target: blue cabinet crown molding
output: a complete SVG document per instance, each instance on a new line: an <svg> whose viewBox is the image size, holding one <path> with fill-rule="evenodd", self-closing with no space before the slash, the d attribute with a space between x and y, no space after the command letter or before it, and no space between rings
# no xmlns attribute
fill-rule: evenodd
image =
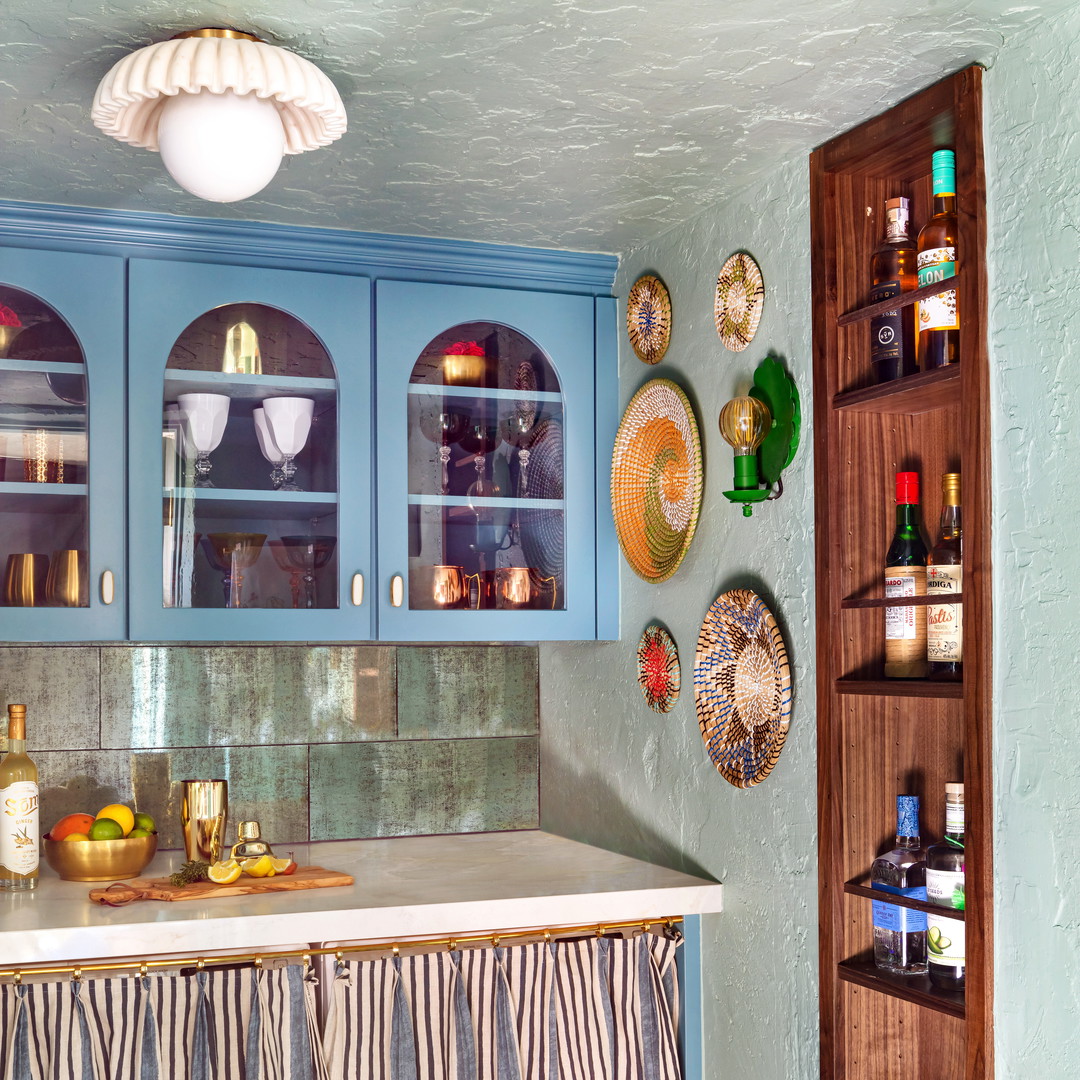
<svg viewBox="0 0 1080 1080"><path fill-rule="evenodd" d="M145 212L30 203L0 200L0 242L62 247L65 251L79 245L153 258L156 248L169 257L220 258L232 261L242 252L242 261L336 271L354 270L370 276L407 276L413 280L460 280L463 276L475 282L607 295L612 293L618 259L615 255L483 243L479 242L243 221L195 218Z"/></svg>

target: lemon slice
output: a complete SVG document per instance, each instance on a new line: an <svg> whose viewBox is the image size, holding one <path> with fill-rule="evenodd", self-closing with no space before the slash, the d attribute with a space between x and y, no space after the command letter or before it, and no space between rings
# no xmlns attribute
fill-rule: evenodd
<svg viewBox="0 0 1080 1080"><path fill-rule="evenodd" d="M234 882L240 876L242 868L236 860L231 859L211 865L207 871L208 878L213 882L220 884L228 884Z"/></svg>
<svg viewBox="0 0 1080 1080"><path fill-rule="evenodd" d="M276 872L273 859L268 855L264 855L257 857L245 859L241 865L244 873L250 876L257 877L263 877L274 876Z"/></svg>
<svg viewBox="0 0 1080 1080"><path fill-rule="evenodd" d="M288 874L294 872L297 864L290 858L276 858L271 860L276 874Z"/></svg>

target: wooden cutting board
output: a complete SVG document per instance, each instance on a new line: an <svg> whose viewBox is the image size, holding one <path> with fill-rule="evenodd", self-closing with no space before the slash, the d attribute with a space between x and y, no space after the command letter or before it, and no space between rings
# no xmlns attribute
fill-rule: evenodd
<svg viewBox="0 0 1080 1080"><path fill-rule="evenodd" d="M236 881L229 884L218 884L208 881L192 883L179 887L172 884L168 877L155 879L139 878L117 883L107 888L95 888L90 891L89 898L94 902L114 906L126 904L136 900L184 901L212 899L225 897L353 885L354 879L350 875L313 866L300 867L292 874L261 878L252 877L242 874Z"/></svg>

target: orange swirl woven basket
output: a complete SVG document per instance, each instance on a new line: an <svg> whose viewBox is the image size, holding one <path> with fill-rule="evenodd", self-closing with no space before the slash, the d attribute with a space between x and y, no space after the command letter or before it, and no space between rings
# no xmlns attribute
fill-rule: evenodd
<svg viewBox="0 0 1080 1080"><path fill-rule="evenodd" d="M700 513L703 485L702 457L698 427L689 402L681 388L669 379L654 379L642 386L630 401L620 423L613 452L611 491L613 515L620 546L631 568L648 583L660 583L675 574L692 540Z"/></svg>

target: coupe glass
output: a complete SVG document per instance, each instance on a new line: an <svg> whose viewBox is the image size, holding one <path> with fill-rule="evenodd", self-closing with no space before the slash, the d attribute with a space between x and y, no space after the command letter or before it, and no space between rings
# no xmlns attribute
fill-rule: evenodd
<svg viewBox="0 0 1080 1080"><path fill-rule="evenodd" d="M266 538L265 534L233 532L208 534L203 540L204 550L211 565L223 575L223 587L226 608L240 608L242 604L243 571L253 566L259 557Z"/></svg>
<svg viewBox="0 0 1080 1080"><path fill-rule="evenodd" d="M209 479L210 466L209 455L221 442L229 415L230 399L227 395L204 393L179 394L177 401L181 415L186 424L184 444L189 457L194 450L196 479L194 486L198 488L210 488L215 486Z"/></svg>
<svg viewBox="0 0 1080 1080"><path fill-rule="evenodd" d="M274 443L283 456L282 470L284 482L279 489L285 491L299 491L304 490L291 482L296 468L293 460L306 444L311 426L314 404L314 399L299 397L277 397L264 400L262 406L269 431Z"/></svg>
<svg viewBox="0 0 1080 1080"><path fill-rule="evenodd" d="M281 466L284 460L284 456L275 443L267 422L263 408L257 408L252 411L257 439L262 455L273 466L270 473L273 489L280 489L285 480Z"/></svg>
<svg viewBox="0 0 1080 1080"><path fill-rule="evenodd" d="M336 546L336 536L284 536L277 540L269 541L271 552L280 569L289 573L293 608L312 608L316 606L315 597L316 572L326 566Z"/></svg>

